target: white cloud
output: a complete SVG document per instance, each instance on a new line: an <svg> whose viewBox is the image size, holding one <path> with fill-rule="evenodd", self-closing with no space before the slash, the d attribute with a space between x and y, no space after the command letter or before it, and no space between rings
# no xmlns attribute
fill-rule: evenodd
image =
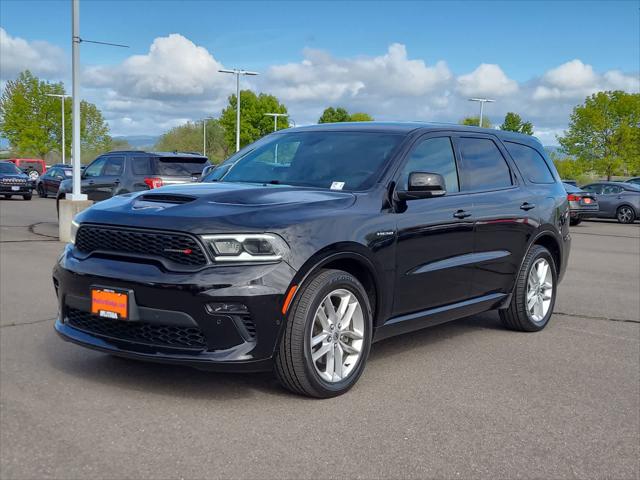
<svg viewBox="0 0 640 480"><path fill-rule="evenodd" d="M518 90L518 85L516 81L509 79L500 67L494 64L483 64L477 67L474 71L468 74L458 77L457 82L458 91L465 96L500 96L512 94Z"/></svg>
<svg viewBox="0 0 640 480"><path fill-rule="evenodd" d="M48 78L61 76L64 72L66 64L64 53L62 49L43 41L28 41L19 37L13 37L7 33L5 29L0 26L0 58L1 62L0 71L0 77L5 80L13 78L22 71L27 69L32 71L35 74L44 76Z"/></svg>

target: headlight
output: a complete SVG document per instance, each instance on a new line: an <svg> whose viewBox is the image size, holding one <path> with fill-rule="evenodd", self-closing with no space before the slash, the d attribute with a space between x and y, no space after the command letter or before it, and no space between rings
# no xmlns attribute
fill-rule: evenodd
<svg viewBox="0 0 640 480"><path fill-rule="evenodd" d="M72 220L71 224L70 235L70 243L75 244L76 237L77 231L80 225L76 220Z"/></svg>
<svg viewBox="0 0 640 480"><path fill-rule="evenodd" d="M278 261L284 258L289 249L285 241L280 237L274 234L218 234L216 235L204 235L202 237L210 252L216 262L235 262L239 261L252 262L265 262Z"/></svg>

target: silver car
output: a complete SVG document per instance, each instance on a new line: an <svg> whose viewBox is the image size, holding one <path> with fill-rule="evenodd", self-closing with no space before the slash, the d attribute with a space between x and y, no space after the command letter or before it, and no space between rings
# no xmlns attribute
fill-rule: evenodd
<svg viewBox="0 0 640 480"><path fill-rule="evenodd" d="M608 182L604 181L583 186L581 190L594 194L598 202L599 210L597 214L593 214L592 217L607 218L615 218L621 223L633 223L640 215L640 185L626 182Z"/></svg>

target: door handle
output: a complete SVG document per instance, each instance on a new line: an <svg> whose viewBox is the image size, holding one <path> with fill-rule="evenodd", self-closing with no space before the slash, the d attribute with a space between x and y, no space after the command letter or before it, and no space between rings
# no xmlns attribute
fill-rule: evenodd
<svg viewBox="0 0 640 480"><path fill-rule="evenodd" d="M454 217L460 219L466 218L472 215L470 213L463 210L459 210L453 214Z"/></svg>
<svg viewBox="0 0 640 480"><path fill-rule="evenodd" d="M91 179L88 183L89 185L93 185L94 183L93 179L92 181Z"/></svg>
<svg viewBox="0 0 640 480"><path fill-rule="evenodd" d="M118 185L120 184L120 180L119 179L115 179L113 183L115 184L113 185Z"/></svg>
<svg viewBox="0 0 640 480"><path fill-rule="evenodd" d="M527 211L532 209L535 208L536 205L531 203L525 202L519 207L523 210Z"/></svg>

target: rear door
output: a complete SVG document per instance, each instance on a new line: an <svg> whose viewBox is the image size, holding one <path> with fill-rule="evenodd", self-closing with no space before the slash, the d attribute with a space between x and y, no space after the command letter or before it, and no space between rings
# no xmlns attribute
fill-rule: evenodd
<svg viewBox="0 0 640 480"><path fill-rule="evenodd" d="M604 211L604 207L601 203L602 198L602 194L604 185L602 184L591 184L586 186L582 187L582 190L591 194L594 195L598 202L599 210L597 216L600 217L605 217L610 215Z"/></svg>
<svg viewBox="0 0 640 480"><path fill-rule="evenodd" d="M473 201L472 211L475 222L474 267L471 296L476 297L509 292L519 268L526 246L534 227L538 222L535 208L542 200L531 193L516 176L514 168L507 159L507 154L499 140L493 136L477 134L460 134L455 140L460 159L461 190L468 193Z"/></svg>
<svg viewBox="0 0 640 480"><path fill-rule="evenodd" d="M457 212L469 212L471 200L468 195L460 193L457 169L451 138L446 134L429 134L420 138L409 153L397 178L398 187L405 190L409 173L416 171L439 173L445 178L447 192L445 196L407 201L405 211L397 214L397 235L396 283L394 307L394 316L412 313L462 301L469 298L473 268L469 259L473 252L473 219Z"/></svg>
<svg viewBox="0 0 640 480"><path fill-rule="evenodd" d="M46 172L42 179L44 186L44 188L47 194L56 194L60 183L63 179L63 174L61 168L52 168Z"/></svg>
<svg viewBox="0 0 640 480"><path fill-rule="evenodd" d="M623 188L617 185L609 185L605 184L602 189L602 193L598 197L599 206L602 216L611 217L615 216L617 208L620 203Z"/></svg>

